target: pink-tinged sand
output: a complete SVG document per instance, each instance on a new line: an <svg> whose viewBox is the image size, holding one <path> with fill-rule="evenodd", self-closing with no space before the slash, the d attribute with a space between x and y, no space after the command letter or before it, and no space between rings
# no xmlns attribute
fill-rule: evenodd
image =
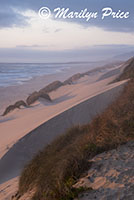
<svg viewBox="0 0 134 200"><path fill-rule="evenodd" d="M93 76L86 76L82 78L76 83L72 85L69 85L63 86L55 91L54 91L50 93L50 97L53 99L52 103L41 100L32 105L32 107L28 108L26 108L18 109L10 113L6 116L5 117L1 117L0 119L3 123L0 123L0 158L8 151L10 147L18 141L18 140L29 132L48 120L68 109L76 105L85 100L97 95L98 94L117 86L123 83L123 82L116 83L107 85L111 81L115 78L115 76L99 81L95 81L103 74L101 73L98 74Z"/></svg>
<svg viewBox="0 0 134 200"><path fill-rule="evenodd" d="M4 117L0 117L0 139L1 137L0 144L0 158L7 152L10 147L18 141L18 140L37 127L48 120L70 108L92 97L102 93L118 86L124 83L126 81L116 82L118 83L108 84L108 83L115 79L118 74L112 76L103 80L97 81L104 73L100 72L91 76L86 76L82 78L78 81L72 85L63 86L55 91L51 92L49 96L53 99L52 103L45 101L41 99L29 108L23 108L19 110L15 110ZM0 199L3 200L9 196L16 191L17 179L14 179L9 182L3 183L6 185L0 184Z"/></svg>

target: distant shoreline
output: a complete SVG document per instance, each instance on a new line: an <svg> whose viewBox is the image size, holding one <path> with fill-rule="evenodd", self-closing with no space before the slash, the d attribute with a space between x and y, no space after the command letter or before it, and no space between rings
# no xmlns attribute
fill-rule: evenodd
<svg viewBox="0 0 134 200"><path fill-rule="evenodd" d="M81 67L85 68L89 67L89 69L93 69L94 67L98 67L98 63L100 62L70 62L66 63L0 63L0 87L4 87L22 85L35 78L44 76L67 72L74 68L79 67L77 68Z"/></svg>
<svg viewBox="0 0 134 200"><path fill-rule="evenodd" d="M2 113L7 106L16 102L14 101L18 101L21 99L25 99L33 92L41 89L54 81L58 80L62 82L64 81L73 75L79 72L80 73L82 73L95 69L103 68L105 66L112 66L112 64L102 65L101 66L101 62L98 66L95 64L92 67L88 65L82 66L76 66L69 69L63 70L54 74L50 74L46 75L36 76L27 81L22 84L12 86L12 85L5 87L1 87L0 85L0 95L1 93L0 100L1 104L0 105L0 113Z"/></svg>
<svg viewBox="0 0 134 200"><path fill-rule="evenodd" d="M107 65L100 68L95 68L94 70L84 69L79 70L75 71L70 71L70 74L63 73L63 76L46 76L47 80L45 78L45 81L51 83L55 80L59 80L60 79L63 83L72 79L67 79L74 75L72 84L66 84L56 90L51 91L49 94L53 102L50 102L40 99L28 108L17 109L5 116L0 117L0 135L1 139L0 144L0 152L1 162L0 169L3 173L0 178L2 182L14 177L19 174L20 171L27 161L31 159L34 153L37 153L39 149L37 148L42 148L49 143L55 139L58 135L63 134L65 130L74 125L80 124L84 124L94 118L97 113L102 112L105 107L112 101L115 96L119 94L120 88L122 88L124 81L111 84L108 84L117 77L121 73L122 69L122 65ZM5 92L5 96L2 96L6 103L12 101L8 97L14 96L15 100L17 96L19 100L23 99L21 97L25 95L27 98L28 90L32 92L41 90L45 86L44 77L41 79L37 79L28 84L24 85L20 87L8 87L8 90L2 90ZM10 168L8 167L10 161ZM10 158L12 158L12 163L10 159ZM14 189L11 190L14 192Z"/></svg>

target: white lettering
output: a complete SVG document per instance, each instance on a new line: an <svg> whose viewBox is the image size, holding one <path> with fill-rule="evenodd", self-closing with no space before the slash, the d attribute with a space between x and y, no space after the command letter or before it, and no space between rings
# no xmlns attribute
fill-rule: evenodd
<svg viewBox="0 0 134 200"><path fill-rule="evenodd" d="M56 13L55 18L62 18L66 19L68 17L66 16L69 10L69 8L65 9L65 8L60 9L62 8L57 8L53 10L55 11L53 12L57 12L57 15Z"/></svg>
<svg viewBox="0 0 134 200"><path fill-rule="evenodd" d="M124 18L127 18L125 19L129 18L130 13L128 12L126 12L124 16Z"/></svg>
<svg viewBox="0 0 134 200"><path fill-rule="evenodd" d="M102 15L102 19L104 19L106 17L110 16L112 12L112 9L110 8L103 8L102 10L103 14Z"/></svg>
<svg viewBox="0 0 134 200"><path fill-rule="evenodd" d="M76 12L72 11L70 13L70 9L68 8L59 8L59 7L54 9L55 17L56 18L71 19L75 18L76 19L84 19L88 22L90 19L94 19L98 18L98 12L88 12L88 9L87 8L83 10L79 11L81 12L75 11ZM108 17L110 17L114 19L124 19L122 18L126 19L129 18L130 13L128 12L120 11L122 10L114 11L112 8L108 7L107 7L102 9L102 20L103 20Z"/></svg>
<svg viewBox="0 0 134 200"><path fill-rule="evenodd" d="M98 17L98 13L96 12L88 12L87 8L83 10L82 10L79 12L69 12L69 8L55 8L54 11L56 14L55 13L55 18L62 18L66 19L66 18L70 19L71 17L71 19L76 18L80 18L80 19L82 18L87 20L85 21L88 21L93 18L96 19Z"/></svg>
<svg viewBox="0 0 134 200"><path fill-rule="evenodd" d="M125 19L129 18L129 12L123 12L120 10L119 10L116 12L111 9L113 8L108 7L107 8L103 8L102 11L102 19L105 19L105 17L109 17L110 16L114 19L121 19L125 18Z"/></svg>

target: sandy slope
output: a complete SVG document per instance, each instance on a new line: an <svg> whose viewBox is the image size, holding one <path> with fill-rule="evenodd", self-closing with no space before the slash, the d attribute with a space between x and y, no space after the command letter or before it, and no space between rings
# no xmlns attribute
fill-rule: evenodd
<svg viewBox="0 0 134 200"><path fill-rule="evenodd" d="M62 81L66 80L68 78L74 74L78 72L80 73L88 71L92 68L95 67L95 68L101 65L104 65L103 61L102 63L95 63L83 64L85 65L81 64L74 66L75 67L65 69L58 73L54 74L46 75L35 77L27 82L23 82L25 83L22 85L13 86L5 87L0 87L0 114L2 114L4 110L4 109L7 105L12 104L21 99L25 100L28 96L30 94L36 90L38 90L42 88L48 84L52 82L57 80ZM109 67L112 67L112 64L109 64Z"/></svg>
<svg viewBox="0 0 134 200"><path fill-rule="evenodd" d="M16 189L15 184L4 183L5 181L10 179L15 177L20 174L20 171L27 161L31 159L34 154L38 152L45 145L52 141L57 135L62 134L65 130L73 125L77 124L81 124L89 122L95 115L105 109L109 103L111 103L115 97L118 95L122 88L124 81L108 85L120 72L118 69L118 74L116 70L115 73L111 72L111 76L107 74L104 78L104 73L98 73L91 76L86 76L80 80L75 84L62 87L55 91L50 93L51 98L53 99L53 103L49 103L41 100L35 104L30 108L26 109L17 110L11 113L5 117L0 117L0 152L1 158L4 154L4 157L0 161L0 182L12 186L12 192ZM2 191L3 184L0 187L0 199L4 198L6 197L1 196L7 191L7 187L4 185L6 189ZM12 147L13 143L15 145ZM8 192L5 194L9 194Z"/></svg>
<svg viewBox="0 0 134 200"><path fill-rule="evenodd" d="M116 149L106 152L105 152L94 157L90 162L92 162L92 165L88 172L86 177L81 178L75 186L76 187L81 187L79 186L86 187L94 189L93 190L89 192L88 191L79 196L79 200L118 200L116 199L125 200L133 200L134 198L134 141L130 142L127 143L127 144L120 146Z"/></svg>
<svg viewBox="0 0 134 200"><path fill-rule="evenodd" d="M14 178L6 182L1 185L0 186L0 199L3 200L10 200L13 194L17 191L18 185L18 177Z"/></svg>
<svg viewBox="0 0 134 200"><path fill-rule="evenodd" d="M113 85L106 85L115 77L112 72L112 77L107 78L100 81L97 80L105 73L98 73L91 76L84 76L86 77L80 79L78 83L73 85L69 85L62 87L55 91L50 93L50 95L53 101L52 103L45 102L43 101L37 102L31 107L27 109L16 110L4 117L0 117L0 139L1 137L0 146L0 157L1 157L8 151L10 147L18 141L18 140L29 132L48 120L62 112L79 103L95 95L113 87L115 86ZM115 73L116 75L119 73Z"/></svg>

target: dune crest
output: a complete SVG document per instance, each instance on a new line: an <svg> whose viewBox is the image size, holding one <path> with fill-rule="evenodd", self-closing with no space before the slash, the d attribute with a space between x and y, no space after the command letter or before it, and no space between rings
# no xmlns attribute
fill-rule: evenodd
<svg viewBox="0 0 134 200"><path fill-rule="evenodd" d="M3 116L7 115L8 113L18 108L19 110L21 106L26 107L27 107L27 105L23 100L19 100L21 101L17 101L14 105L9 105L5 110L3 114Z"/></svg>

